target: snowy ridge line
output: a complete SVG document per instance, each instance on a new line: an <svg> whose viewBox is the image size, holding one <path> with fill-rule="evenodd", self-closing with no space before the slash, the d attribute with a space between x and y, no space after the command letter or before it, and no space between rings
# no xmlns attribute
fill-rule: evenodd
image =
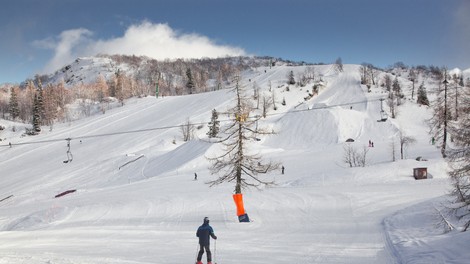
<svg viewBox="0 0 470 264"><path fill-rule="evenodd" d="M158 127L145 129L133 130L117 132L84 136L62 138L46 140L33 141L16 143L12 143L0 145L0 147L10 147L14 146L34 144L49 143L67 140L87 139L88 138L102 137L118 135L137 133L158 130L162 130L181 127L181 125L172 125L170 126ZM314 107L307 109L293 110L291 111L266 114L266 116L273 116L294 113L325 109L341 106L360 104L370 102L379 101L383 99L373 99L355 102L351 102L332 105L324 106ZM211 123L210 122L204 122L192 123L189 125L203 125ZM234 120L232 119L223 119L218 122L226 122ZM257 117L248 117L252 119Z"/></svg>

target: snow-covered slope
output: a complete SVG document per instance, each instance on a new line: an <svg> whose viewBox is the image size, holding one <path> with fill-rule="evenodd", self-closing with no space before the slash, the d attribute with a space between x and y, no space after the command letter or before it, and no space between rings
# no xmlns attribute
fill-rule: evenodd
<svg viewBox="0 0 470 264"><path fill-rule="evenodd" d="M346 65L343 73L336 73L330 65L315 66L315 71L325 85L315 97L304 100L312 86L286 88L286 77L289 71L303 72L306 68L283 65L270 68L261 67L243 74L244 85L249 89L255 81L267 95L271 86L278 100L286 99L286 106L278 104L259 125L273 128L277 134L263 137L250 145L266 158L281 162L287 168L284 175L280 171L264 177L272 177L278 184L272 188L244 191L245 207L252 223L238 223L232 196L234 186L230 183L211 188L205 183L217 176L209 174L207 158L219 151L219 146L206 140L207 124L197 128L195 140L183 143L179 126L189 119L193 123L208 123L213 108L223 112L232 105L234 95L228 90L186 96L136 99L100 115L65 124L60 124L36 137L19 138L17 133L3 132L0 150L0 217L0 263L193 263L198 245L195 232L205 216L209 216L218 238L213 254L216 263L420 263L416 256L424 251L419 237L400 232L414 226L419 217L403 222L401 216L408 213L406 208L441 197L449 188L445 162L439 157L439 150L430 144L424 121L430 111L408 101L401 107L398 119L379 123L381 88L372 88L371 94L361 84L357 65ZM441 245L455 240L440 241L441 233L431 233L434 242L424 244L425 250L435 252L427 263L464 263L459 261L470 257L463 242L468 242L468 236L459 235L454 255L443 254ZM345 140L354 139L353 146L360 149L365 146L368 151L368 167L349 168L343 161ZM397 139L398 128L418 140L406 151L407 159L391 162L391 142ZM432 179L416 181L412 176L413 167L427 167ZM74 160L67 163L67 138L71 138L70 150ZM68 190L77 191L58 198L53 196ZM425 157L427 161L416 162L416 156ZM421 227L430 231L430 223L426 222ZM228 117L220 114L222 126ZM374 148L368 148L368 140L374 141ZM194 173L198 173L198 180L194 182ZM7 124L8 132L13 124ZM14 144L11 149L6 142Z"/></svg>
<svg viewBox="0 0 470 264"><path fill-rule="evenodd" d="M108 79L115 74L118 70L125 71L131 71L130 67L125 64L118 64L110 58L104 57L84 57L78 58L75 61L59 70L49 76L49 82L54 83L58 83L62 81L67 85L75 85L81 83L91 83L95 82L100 75L106 79Z"/></svg>

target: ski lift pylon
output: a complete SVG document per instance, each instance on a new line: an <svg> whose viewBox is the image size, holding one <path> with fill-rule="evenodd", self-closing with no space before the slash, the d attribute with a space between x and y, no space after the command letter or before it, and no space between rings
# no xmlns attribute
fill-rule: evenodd
<svg viewBox="0 0 470 264"><path fill-rule="evenodd" d="M71 150L70 143L72 139L70 138L66 138L67 142L67 150L66 155L67 153L67 160L64 160L63 163L67 163L72 162L73 158L73 156L71 152Z"/></svg>

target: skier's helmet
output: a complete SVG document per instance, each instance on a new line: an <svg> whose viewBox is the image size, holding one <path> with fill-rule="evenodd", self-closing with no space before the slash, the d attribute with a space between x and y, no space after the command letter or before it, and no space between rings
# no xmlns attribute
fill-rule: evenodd
<svg viewBox="0 0 470 264"><path fill-rule="evenodd" d="M207 224L209 223L209 218L207 217L204 218L204 223Z"/></svg>

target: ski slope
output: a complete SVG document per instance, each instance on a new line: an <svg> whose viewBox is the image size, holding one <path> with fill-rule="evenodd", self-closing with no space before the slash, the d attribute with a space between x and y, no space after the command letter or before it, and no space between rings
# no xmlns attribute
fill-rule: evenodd
<svg viewBox="0 0 470 264"><path fill-rule="evenodd" d="M221 264L254 263L465 263L470 257L466 247L470 238L464 234L440 234L428 219L432 213L423 209L438 203L449 189L445 162L440 158L439 150L430 144L424 119L429 117L429 110L406 101L397 120L378 122L382 94L377 87L370 93L359 83L358 65L346 65L342 73L333 72L331 64L314 67L326 84L317 96L305 101L309 86L302 88L291 86L290 91L285 90L288 71L303 72L305 67L280 66L256 69L243 74L243 81L248 90L254 82L268 95L270 83L279 101L285 98L287 106L278 105L278 111L270 110L269 115L259 124L274 129L277 134L261 137L259 141L250 143L250 147L267 159L281 162L287 168L283 176L280 171L264 177L275 179L275 187L244 191L245 208L252 222L239 224L232 196L234 187L231 183L210 187L205 183L217 176L210 175L208 158L220 152L219 145L207 141L207 124L196 130L194 140L183 143L179 126L189 120L193 123L208 123L212 109L223 112L233 105L233 94L228 90L185 96L128 100L124 106L93 117L58 125L34 137L20 137L18 133L5 132L1 137L14 146L0 146L0 199L14 195L0 202L0 263L115 263L119 264L170 263L194 263L198 246L195 232L205 216L209 217L218 239L216 244L212 241L214 262ZM349 168L343 161L345 140L350 138L355 139L354 146L362 149L371 139L376 147L368 149L369 165L363 168ZM418 141L406 151L407 159L391 162L391 143L400 129ZM413 167L427 167L432 179L416 181L412 176ZM71 138L72 162L66 163L66 138ZM456 242L451 254L444 253L445 245ZM78 190L57 199L53 196L68 190ZM228 117L221 114L219 118L223 126ZM416 156L426 157L427 161L416 162ZM416 228L416 220L424 224Z"/></svg>

